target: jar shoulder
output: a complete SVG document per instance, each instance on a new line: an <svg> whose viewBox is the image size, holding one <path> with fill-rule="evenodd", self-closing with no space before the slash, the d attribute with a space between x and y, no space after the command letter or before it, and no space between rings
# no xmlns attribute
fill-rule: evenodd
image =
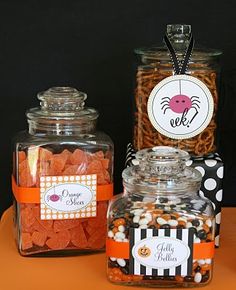
<svg viewBox="0 0 236 290"><path fill-rule="evenodd" d="M110 203L108 214L112 217L115 213L117 215L128 214L135 215L141 213L147 212L153 214L176 214L180 217L195 218L205 218L210 217L211 219L214 215L214 209L211 201L196 194L197 195L186 197L177 197L169 199L167 197L159 196L154 197L148 196L142 196L142 197L137 194L127 194L121 193L113 198Z"/></svg>
<svg viewBox="0 0 236 290"><path fill-rule="evenodd" d="M16 134L13 139L13 144L22 144L27 146L28 145L44 145L52 143L79 143L88 145L100 146L104 145L109 146L113 151L114 146L113 142L109 135L101 131L97 131L89 134L67 135L55 135L37 134L33 135L29 134L25 129L25 131L21 131Z"/></svg>

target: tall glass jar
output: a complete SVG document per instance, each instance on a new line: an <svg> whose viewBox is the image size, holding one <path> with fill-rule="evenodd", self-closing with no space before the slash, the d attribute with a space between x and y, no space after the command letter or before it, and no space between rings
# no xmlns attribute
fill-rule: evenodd
<svg viewBox="0 0 236 290"><path fill-rule="evenodd" d="M137 150L161 145L177 147L181 149L185 150L194 155L203 155L215 151L216 147L216 132L217 122L216 117L218 105L218 87L217 83L219 76L219 57L222 52L218 50L194 47L186 73L189 76L195 77L206 85L212 95L213 103L211 110L213 109L213 113L209 120L202 130L195 131L190 137L179 138L176 134L174 137L168 135L168 130L163 131L160 127L164 127L167 125L162 123L158 130L149 119L147 104L151 93L157 84L166 78L172 76L174 72L170 55L166 46L155 47L139 48L135 50L138 60L136 74L135 103L134 130L134 145ZM174 49L180 64L184 57L185 53L190 41L191 29L190 25L175 24L173 25L167 25L167 35ZM192 115L198 110L199 105L206 109L204 104L199 104L198 96L194 94L193 90L189 90L189 96L185 93L180 93L175 96L176 102L184 102L188 104L187 109L192 108ZM161 118L167 115L171 112L176 119L185 118L181 116L180 111L170 110L174 108L174 103L173 95L167 93L163 95L163 101L159 103L165 114ZM194 126L190 119L189 123ZM204 115L200 112L199 116Z"/></svg>
<svg viewBox="0 0 236 290"><path fill-rule="evenodd" d="M196 170L184 165L189 156L186 151L165 146L158 146L151 149L145 149L138 151L136 155L139 165L129 167L123 171L124 193L113 198L110 202L108 213L108 228L106 249L108 266L107 271L108 279L114 283L130 285L157 287L193 287L207 284L211 280L214 250L214 233L215 219L212 204L208 199L200 197L198 193L201 181L201 174Z"/></svg>
<svg viewBox="0 0 236 290"><path fill-rule="evenodd" d="M14 196L16 242L21 255L64 255L77 254L104 250L106 226L106 213L109 199L113 193L113 144L111 140L105 133L96 131L96 122L99 114L95 109L84 106L87 95L71 87L54 87L38 94L41 107L33 108L27 111L26 115L28 120L29 130L21 132L15 137L14 146L12 185Z"/></svg>

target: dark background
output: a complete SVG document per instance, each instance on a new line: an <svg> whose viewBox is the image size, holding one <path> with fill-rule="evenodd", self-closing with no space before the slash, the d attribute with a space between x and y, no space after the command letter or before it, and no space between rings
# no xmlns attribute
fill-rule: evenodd
<svg viewBox="0 0 236 290"><path fill-rule="evenodd" d="M88 93L87 105L97 108L100 112L99 127L111 136L115 144L115 177L116 193L121 192L121 172L123 168L127 141L131 141L132 129L132 100L133 96L134 60L133 49L142 46L147 46L161 42L166 24L173 23L191 23L196 41L208 47L219 48L224 52L221 62L222 68L222 79L220 96L222 100L219 126L220 140L219 150L225 163L224 196L224 206L236 205L236 196L234 190L236 172L235 141L236 133L235 129L236 123L236 39L235 35L236 25L234 1L210 0L199 1L183 0L167 0L163 1L153 0L128 0L124 1L104 0L38 1L22 1L0 0L0 122L1 130L0 153L0 213L11 204L10 176L11 172L11 139L17 131L27 128L25 110L38 105L37 92L59 85L70 85Z"/></svg>

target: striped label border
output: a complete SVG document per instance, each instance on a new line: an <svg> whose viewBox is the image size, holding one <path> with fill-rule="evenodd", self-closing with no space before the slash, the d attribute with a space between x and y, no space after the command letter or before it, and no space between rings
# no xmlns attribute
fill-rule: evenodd
<svg viewBox="0 0 236 290"><path fill-rule="evenodd" d="M193 254L193 243L194 229L142 229L130 228L130 261L129 270L130 274L138 275L155 276L169 276L182 275L184 276L192 274ZM149 267L141 264L133 255L133 248L141 241L147 238L151 238L153 237L170 237L170 243L173 239L178 241L179 240L183 242L189 249L190 253L188 258L180 265L175 267L167 268Z"/></svg>

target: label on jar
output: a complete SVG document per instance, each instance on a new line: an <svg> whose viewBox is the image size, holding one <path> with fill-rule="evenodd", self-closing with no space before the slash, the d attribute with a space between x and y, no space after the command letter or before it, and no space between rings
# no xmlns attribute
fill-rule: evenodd
<svg viewBox="0 0 236 290"><path fill-rule="evenodd" d="M197 78L187 75L175 75L166 78L157 84L152 91L149 97L147 107L149 119L154 128L163 135L173 139L186 139L194 137L203 131L209 124L212 118L214 107L214 102L210 91L204 83Z"/></svg>
<svg viewBox="0 0 236 290"><path fill-rule="evenodd" d="M96 217L96 210L97 176L94 174L90 175L70 176L50 176L40 177L40 216L42 220L61 219L72 219L92 217Z"/></svg>
<svg viewBox="0 0 236 290"><path fill-rule="evenodd" d="M193 239L194 231L190 229L138 229L131 228L130 231L130 274L139 275L165 276L186 275L192 275L193 251Z"/></svg>

